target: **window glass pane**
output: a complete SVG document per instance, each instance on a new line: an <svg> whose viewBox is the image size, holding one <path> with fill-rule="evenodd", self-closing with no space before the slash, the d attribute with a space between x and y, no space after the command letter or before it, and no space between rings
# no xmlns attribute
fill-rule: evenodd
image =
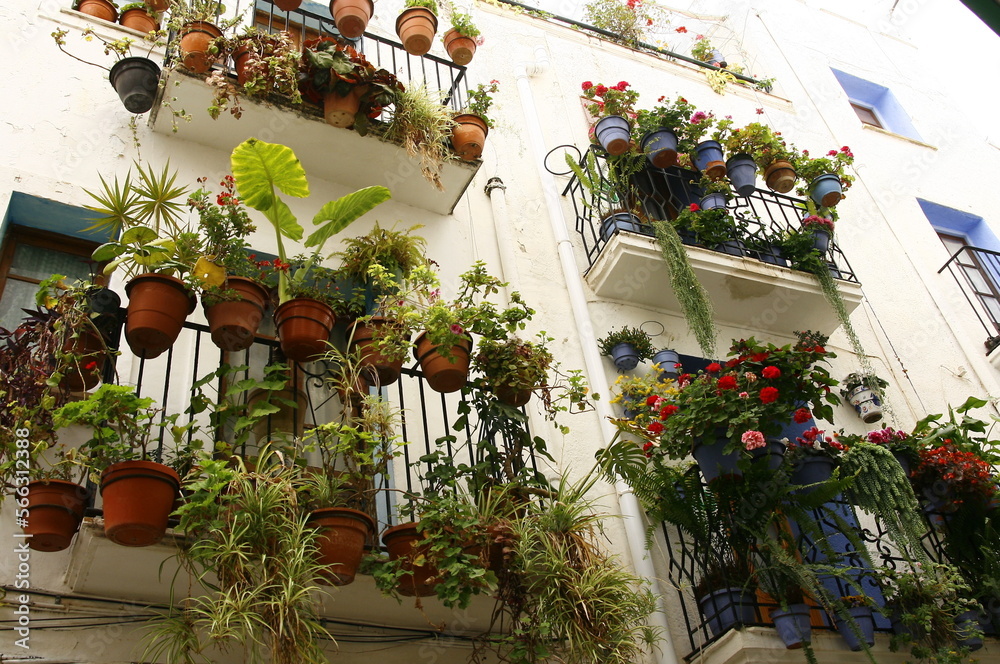
<svg viewBox="0 0 1000 664"><path fill-rule="evenodd" d="M24 318L23 308L35 308L34 297L38 286L32 283L8 279L6 282L0 304L0 327L10 330L16 328Z"/></svg>
<svg viewBox="0 0 1000 664"><path fill-rule="evenodd" d="M87 257L67 253L23 243L19 243L15 249L10 270L12 274L40 280L48 278L53 274L64 274L70 282L79 279L86 279L91 275Z"/></svg>

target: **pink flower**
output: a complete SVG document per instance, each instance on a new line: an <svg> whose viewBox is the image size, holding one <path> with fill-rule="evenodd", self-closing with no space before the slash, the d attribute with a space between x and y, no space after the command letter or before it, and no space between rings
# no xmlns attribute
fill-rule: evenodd
<svg viewBox="0 0 1000 664"><path fill-rule="evenodd" d="M775 379L781 376L781 372L780 369L774 366L767 366L762 371L762 376L766 379Z"/></svg>
<svg viewBox="0 0 1000 664"><path fill-rule="evenodd" d="M697 124L703 121L708 117L707 114L701 111L697 111L691 116L690 123L693 124Z"/></svg>
<svg viewBox="0 0 1000 664"><path fill-rule="evenodd" d="M765 112L763 108L757 108L756 110L756 114L761 115Z"/></svg>
<svg viewBox="0 0 1000 664"><path fill-rule="evenodd" d="M830 150L827 154L827 156L837 156L838 152L837 150Z"/></svg>
<svg viewBox="0 0 1000 664"><path fill-rule="evenodd" d="M450 327L450 331L454 334L461 334L465 331L464 330L460 325L456 324L452 324Z"/></svg>
<svg viewBox="0 0 1000 664"><path fill-rule="evenodd" d="M738 396L742 399L746 399L749 397L749 393L744 391L742 392L740 392Z"/></svg>
<svg viewBox="0 0 1000 664"><path fill-rule="evenodd" d="M764 447L766 444L765 438L761 432L753 430L749 430L742 434L741 441L744 445L746 450L750 451Z"/></svg>

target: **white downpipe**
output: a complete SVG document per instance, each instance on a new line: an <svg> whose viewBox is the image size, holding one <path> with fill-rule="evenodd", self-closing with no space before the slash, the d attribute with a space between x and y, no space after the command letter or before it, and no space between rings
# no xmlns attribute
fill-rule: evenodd
<svg viewBox="0 0 1000 664"><path fill-rule="evenodd" d="M535 49L535 62L517 64L515 73L527 134L527 141L534 153L534 159L564 278L567 288L577 332L585 362L585 372L590 385L610 385L598 347L598 340L594 331L582 282L582 272L576 260L559 199L559 189L552 174L544 166L544 140L530 84L530 76L542 73L548 65L548 55L541 45ZM637 574L642 578L649 581L657 600L658 611L651 616L651 624L662 629L664 643L659 650L659 664L678 664L667 621L665 608L653 564L645 549L645 527L641 506L629 487L620 480L614 483L626 533L629 553ZM605 445L610 445L616 431L608 419L613 415L606 399L595 402Z"/></svg>
<svg viewBox="0 0 1000 664"><path fill-rule="evenodd" d="M510 284L509 290L519 290L519 280L514 249L514 239L511 231L506 199L506 187L502 180L499 176L492 176L485 186L485 191L490 199L493 223L496 233L497 246L500 262L501 280ZM507 293L504 301L509 301L509 293Z"/></svg>

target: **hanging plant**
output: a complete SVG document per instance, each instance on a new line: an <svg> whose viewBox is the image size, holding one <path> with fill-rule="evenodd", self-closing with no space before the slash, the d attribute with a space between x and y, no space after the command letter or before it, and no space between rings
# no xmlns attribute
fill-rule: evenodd
<svg viewBox="0 0 1000 664"><path fill-rule="evenodd" d="M695 337L704 357L714 357L716 353L717 330L715 326L714 310L707 292L698 280L688 259L687 253L675 228L669 222L658 220L652 223L668 273L671 286L684 314L690 330Z"/></svg>

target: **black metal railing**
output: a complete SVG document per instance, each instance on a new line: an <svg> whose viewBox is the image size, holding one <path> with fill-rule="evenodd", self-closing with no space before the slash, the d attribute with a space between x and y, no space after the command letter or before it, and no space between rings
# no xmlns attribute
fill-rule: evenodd
<svg viewBox="0 0 1000 664"><path fill-rule="evenodd" d="M610 178L607 152L593 144L588 150L594 155L595 172L590 174L592 187L587 187L574 174L562 193L572 201L576 218L576 229L582 240L589 265L593 265L603 249L617 232L632 232L652 237L655 233L648 221L674 219L681 210L701 202L702 192L697 183L701 176L697 172L676 167L657 169L647 162L636 172L628 175L628 191L622 191ZM799 227L800 220L807 214L805 202L801 199L765 190L757 189L748 196L733 195L726 205L736 224L737 238L748 246L763 245L765 237L774 237ZM857 279L844 254L835 242L831 242L826 257L833 275L837 278L856 283ZM784 266L788 261L769 253L764 255L745 246L728 246L724 248L708 248ZM607 215L615 209L640 209L644 215L624 224L606 222ZM582 170L586 173L586 153L579 161Z"/></svg>
<svg viewBox="0 0 1000 664"><path fill-rule="evenodd" d="M301 364L285 360L274 337L258 336L247 350L227 353L215 346L205 325L186 322L175 345L154 360L133 357L136 394L153 398L166 415L178 413L177 425L207 424L206 416L193 413L190 404L195 393L194 384L226 365L239 368L237 372L217 376L201 387L208 396L225 394L235 383L248 378L262 379L265 366L279 362L289 364L289 389L282 396L296 406L283 406L254 432L253 439L270 440L273 433L300 435L311 426L340 418L345 406L330 382L338 367L323 361ZM507 451L506 467L487 468L490 476L501 480L513 469L535 474L539 469L534 445L525 420L522 444L514 447L498 433L480 425L473 404L478 388L470 385L467 391L444 394L431 390L418 364L402 368L401 378L394 384L370 390L388 400L400 413L398 437L405 442L396 468L407 470L385 478L381 485L398 491L379 492L374 510L381 527L395 524L397 507L408 495L422 493L422 479L432 466L421 458L439 449L453 459L455 465L489 466L489 456L483 453L484 446ZM161 428L155 452L156 458L169 457L171 441L166 440L167 432ZM211 440L231 440L232 431L213 430ZM256 447L253 440L237 452L253 456ZM255 397L250 392L237 397L244 404ZM461 428L455 429L460 413L466 413ZM122 355L128 357L132 351L123 343ZM128 376L118 377L121 383L129 383ZM195 436L189 430L187 443Z"/></svg>
<svg viewBox="0 0 1000 664"><path fill-rule="evenodd" d="M682 530L664 522L660 528L667 554L667 583L676 589L675 607L683 618L688 638L689 653L685 660L720 638L723 634L713 634L697 605L692 590L705 573L705 561L718 555L719 551L706 551L704 543L695 541ZM874 567L907 570L907 560L901 556L882 524L872 515L857 511L841 499L812 512L814 520L826 535L834 534L849 523L859 541L864 543ZM831 593L839 597L862 594L870 598L875 607L883 607L885 603L881 589L874 579L874 570L866 573L867 566L862 557L847 546L840 564L852 570L851 581L833 577L821 580ZM944 545L937 530L929 525L921 543L930 561L945 561ZM774 627L768 615L779 606L761 593L757 593L753 622L745 625ZM828 615L817 605L811 604L813 629L835 629ZM808 562L817 562L822 554L799 534L799 550ZM747 578L728 578L717 583L717 587L745 587ZM890 631L890 621L876 610L874 615L876 630ZM930 521L940 521L946 516L924 511ZM742 554L753 559L754 551ZM988 633L993 633L995 627L987 625Z"/></svg>
<svg viewBox="0 0 1000 664"><path fill-rule="evenodd" d="M960 288L966 300L988 336L984 342L987 354L992 353L1000 344L1000 252L966 245L962 247L939 269L937 273L948 271Z"/></svg>

